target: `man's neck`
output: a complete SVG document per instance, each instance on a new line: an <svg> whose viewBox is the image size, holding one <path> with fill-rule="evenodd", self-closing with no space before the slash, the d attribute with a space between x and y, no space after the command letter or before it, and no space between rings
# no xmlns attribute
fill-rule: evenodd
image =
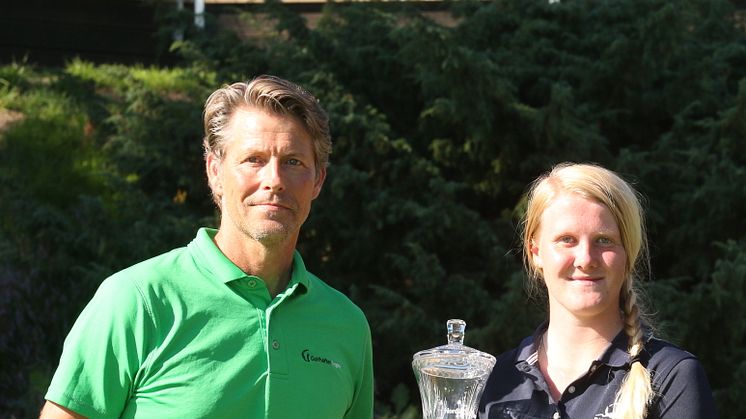
<svg viewBox="0 0 746 419"><path fill-rule="evenodd" d="M248 275L256 276L262 279L267 287L271 297L273 298L287 287L291 277L294 252L297 238L290 239L285 242L267 246L254 240L248 239L244 235L236 236L226 230L220 229L213 239L216 245L226 257Z"/></svg>

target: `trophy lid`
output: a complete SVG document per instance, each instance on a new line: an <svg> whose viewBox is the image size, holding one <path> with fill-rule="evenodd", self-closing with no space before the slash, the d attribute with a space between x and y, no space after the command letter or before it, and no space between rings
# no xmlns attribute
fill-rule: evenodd
<svg viewBox="0 0 746 419"><path fill-rule="evenodd" d="M463 378L474 378L488 375L495 363L495 358L491 355L467 346L463 344L466 324L462 319L449 319L447 323L447 332L448 344L417 352L413 357L413 367L417 370L427 370L428 374L444 377Z"/></svg>

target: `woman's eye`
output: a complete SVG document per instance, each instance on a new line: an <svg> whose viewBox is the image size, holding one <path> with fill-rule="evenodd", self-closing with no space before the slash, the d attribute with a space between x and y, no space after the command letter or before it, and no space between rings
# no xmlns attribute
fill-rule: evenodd
<svg viewBox="0 0 746 419"><path fill-rule="evenodd" d="M558 241L561 243L563 243L570 244L574 242L574 238L571 236L561 236Z"/></svg>
<svg viewBox="0 0 746 419"><path fill-rule="evenodd" d="M601 244L606 244L604 245L613 244L613 240L607 237L601 237L596 240Z"/></svg>

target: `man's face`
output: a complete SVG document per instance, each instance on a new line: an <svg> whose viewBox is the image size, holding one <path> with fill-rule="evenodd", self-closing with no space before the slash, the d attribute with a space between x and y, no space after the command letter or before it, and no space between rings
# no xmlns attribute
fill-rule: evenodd
<svg viewBox="0 0 746 419"><path fill-rule="evenodd" d="M316 168L311 137L294 117L275 115L253 108L243 108L236 111L226 127L226 141L222 160L208 154L207 163L208 178L213 192L220 201L222 213L220 230L229 230L266 245L284 242L288 239L296 240L301 226L309 214L312 201L319 195L326 173L325 168Z"/></svg>

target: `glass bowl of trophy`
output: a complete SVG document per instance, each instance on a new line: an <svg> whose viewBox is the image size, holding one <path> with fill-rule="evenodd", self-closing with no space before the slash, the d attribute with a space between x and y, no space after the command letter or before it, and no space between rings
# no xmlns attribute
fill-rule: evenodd
<svg viewBox="0 0 746 419"><path fill-rule="evenodd" d="M412 367L419 387L422 403L423 419L472 419L476 418L479 401L488 377L495 363L495 357L464 345L465 321L458 319L452 319L447 322L448 344L417 352L413 357Z"/></svg>

